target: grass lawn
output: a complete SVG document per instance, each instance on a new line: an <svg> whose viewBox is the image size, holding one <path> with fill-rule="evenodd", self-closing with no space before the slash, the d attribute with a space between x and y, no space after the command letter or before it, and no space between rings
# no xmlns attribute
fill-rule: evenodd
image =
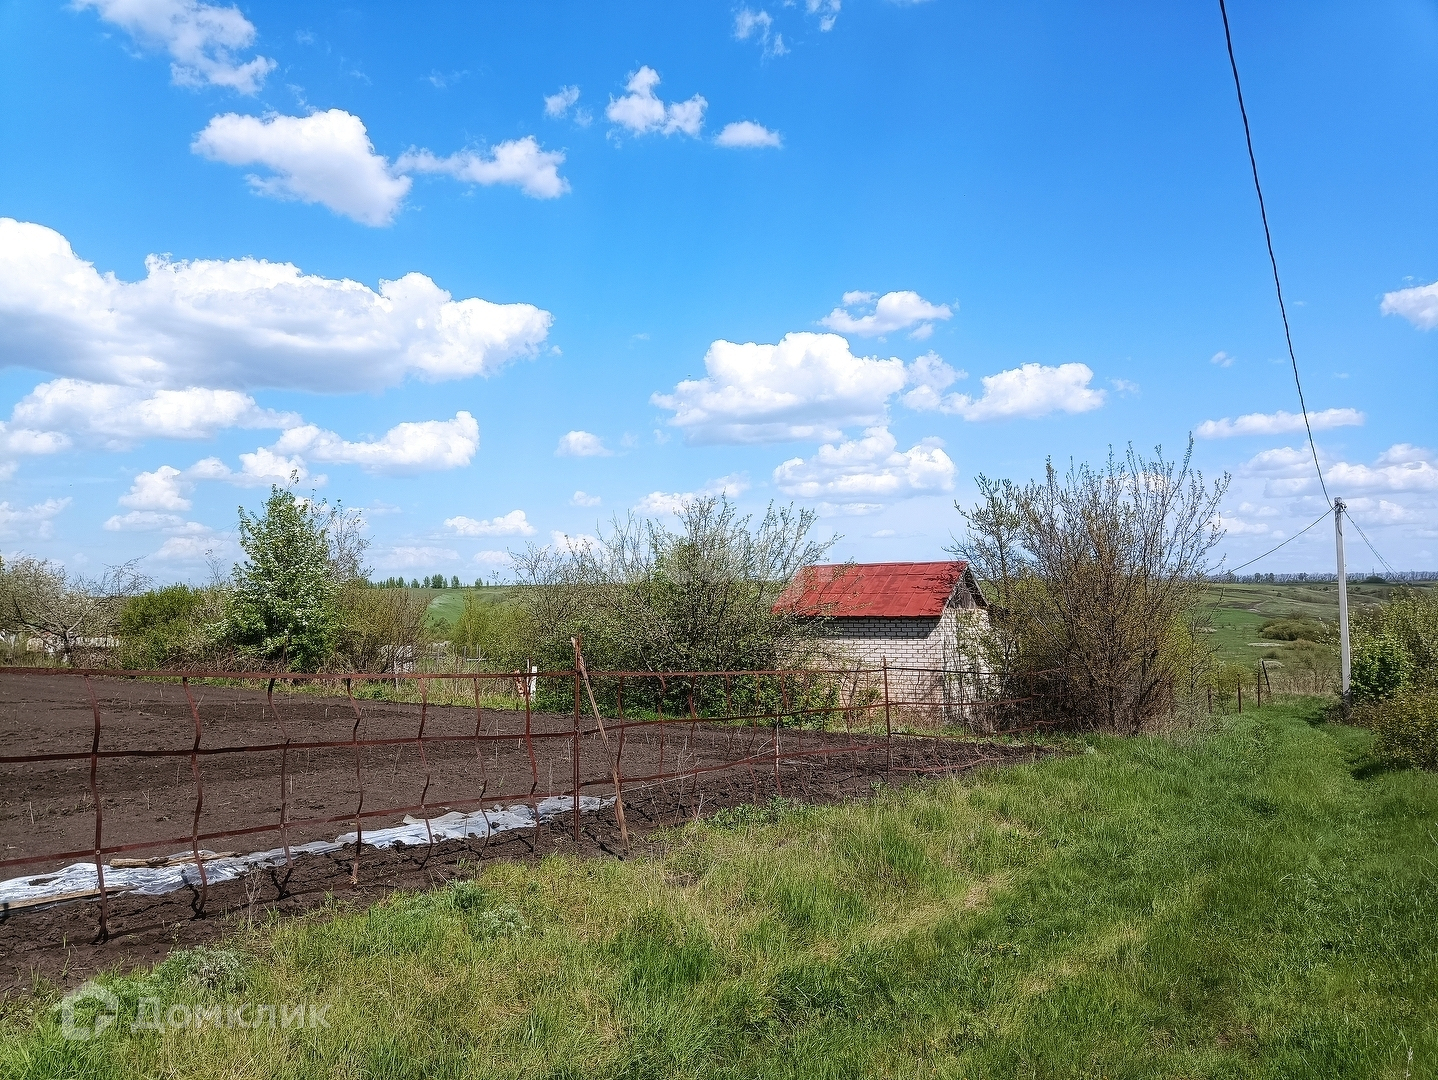
<svg viewBox="0 0 1438 1080"><path fill-rule="evenodd" d="M1435 1077L1438 1061L1438 775L1382 769L1370 760L1368 733L1322 723L1322 702L1300 699L1225 719L1217 732L1168 738L1089 738L1071 755L825 808L774 805L675 831L655 858L487 865L480 876L429 894L398 896L366 912L334 910L237 936L225 948L178 954L152 973L103 979L122 1002L120 1021L88 1043L63 1040L52 995L9 1002L1 1025L0 1076L550 1077ZM127 1025L141 996L189 1008L252 1002L327 1006L326 1029L205 1027L134 1033Z"/></svg>

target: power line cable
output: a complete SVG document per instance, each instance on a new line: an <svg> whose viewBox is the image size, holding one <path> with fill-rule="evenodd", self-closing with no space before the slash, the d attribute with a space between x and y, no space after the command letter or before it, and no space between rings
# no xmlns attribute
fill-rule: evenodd
<svg viewBox="0 0 1438 1080"><path fill-rule="evenodd" d="M1287 538L1274 547L1254 558L1225 572L1232 574L1263 559L1272 554L1311 529L1329 516L1332 511L1327 509L1320 517L1298 532Z"/></svg>
<svg viewBox="0 0 1438 1080"><path fill-rule="evenodd" d="M1391 565L1376 549L1355 519L1353 517L1350 510L1348 513L1348 519L1354 526L1370 551L1390 574L1396 576L1398 572Z"/></svg>
<svg viewBox="0 0 1438 1080"><path fill-rule="evenodd" d="M1326 488L1307 411L1283 296L1281 283L1256 162L1249 123L1243 97L1224 0L1219 1L1228 53L1243 124L1254 184L1257 195L1286 340L1301 409L1315 467L1325 499L1331 510L1332 502Z"/></svg>

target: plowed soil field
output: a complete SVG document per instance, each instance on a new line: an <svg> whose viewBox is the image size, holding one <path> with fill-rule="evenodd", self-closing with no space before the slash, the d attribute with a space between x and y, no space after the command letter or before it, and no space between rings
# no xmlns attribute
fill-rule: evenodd
<svg viewBox="0 0 1438 1080"><path fill-rule="evenodd" d="M0 870L0 878L39 875L88 858L95 843L97 792L106 858L165 855L190 849L193 831L203 849L248 852L335 838L360 826L369 830L400 824L402 819L526 803L574 790L576 748L581 792L612 797L615 756L621 764L629 848L624 846L614 806L581 816L577 843L572 813L531 828L475 839L383 849L355 845L209 887L202 909L196 888L154 897L124 893L107 897L108 938L97 942L98 903L92 899L0 914L0 987L29 986L37 974L69 985L102 968L152 962L176 946L207 941L264 912L300 913L331 897L362 905L396 888L425 888L489 858L536 859L555 852L624 857L652 850L649 832L741 803L761 802L778 793L813 803L867 796L875 783L897 785L974 766L1033 760L1037 751L942 737L870 737L773 726L676 721L599 727L586 717L576 738L574 715L531 712L513 710L394 703L275 691L273 706L259 686L190 685L193 707L179 683L66 676L0 674L0 796L0 861L56 856Z"/></svg>

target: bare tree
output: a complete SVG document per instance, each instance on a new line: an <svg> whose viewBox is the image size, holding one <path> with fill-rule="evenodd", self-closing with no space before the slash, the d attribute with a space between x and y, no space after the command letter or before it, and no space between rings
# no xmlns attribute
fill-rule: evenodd
<svg viewBox="0 0 1438 1080"><path fill-rule="evenodd" d="M371 570L364 561L370 542L365 535L367 524L361 510L344 507L342 503L330 504L312 499L309 505L312 519L325 536L328 547L329 566L336 585L342 587L353 582L367 582Z"/></svg>
<svg viewBox="0 0 1438 1080"><path fill-rule="evenodd" d="M1196 680L1193 665L1202 661L1186 618L1199 602L1210 553L1222 535L1216 512L1229 480L1227 473L1210 486L1191 466L1192 442L1180 463L1165 459L1160 448L1148 459L1130 449L1122 459L1111 454L1100 468L1074 464L1062 478L1050 463L1044 480L1024 485L978 477L981 500L964 514L968 535L952 550L969 561L993 600L992 661L1001 671L1053 670L1054 706L1066 721L1077 726L1134 731L1171 708L1176 688Z"/></svg>
<svg viewBox="0 0 1438 1080"><path fill-rule="evenodd" d="M341 589L339 603L340 611L329 665L339 670L362 672L400 672L409 663L419 660L428 640L426 621L428 601L406 589L379 589L358 581L352 581Z"/></svg>
<svg viewBox="0 0 1438 1080"><path fill-rule="evenodd" d="M68 663L73 663L79 649L96 647L115 633L124 601L142 590L149 583L136 571L134 562L107 568L99 578L72 577L61 565L21 554L7 564L0 559L0 630L40 637Z"/></svg>

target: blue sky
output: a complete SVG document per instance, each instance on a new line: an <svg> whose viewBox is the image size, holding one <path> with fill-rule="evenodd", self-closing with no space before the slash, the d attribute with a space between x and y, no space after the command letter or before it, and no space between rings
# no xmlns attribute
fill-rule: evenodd
<svg viewBox="0 0 1438 1080"><path fill-rule="evenodd" d="M1201 469L1234 476L1223 513L1229 566L1264 551L1323 511L1302 433L1215 2L1187 5L774 0L761 4L205 4L189 0L83 0L0 4L0 552L42 554L84 572L135 557L156 580L204 578L206 553L231 562L237 505L257 506L273 480L299 469L303 488L366 510L375 574L502 576L505 549L589 533L616 512L664 514L695 493L726 491L747 509L791 500L820 509L840 557L888 561L942 557L979 473L1020 479L1130 443L1180 453L1191 431ZM1438 9L1426 2L1237 3L1229 10L1297 349L1328 482L1393 566L1438 567ZM1320 527L1254 569L1330 568L1331 533Z"/></svg>

